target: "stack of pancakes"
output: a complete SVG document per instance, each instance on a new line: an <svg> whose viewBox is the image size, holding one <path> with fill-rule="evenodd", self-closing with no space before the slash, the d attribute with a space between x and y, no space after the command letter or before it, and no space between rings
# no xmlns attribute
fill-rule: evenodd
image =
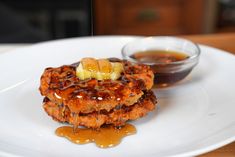
<svg viewBox="0 0 235 157"><path fill-rule="evenodd" d="M93 78L82 80L76 76L76 68L78 64L67 65L56 68L46 68L41 77L40 92L45 97L43 101L43 106L46 112L55 120L61 122L67 122L75 126L84 126L90 128L99 128L104 124L112 124L115 126L123 126L127 120L134 120L144 116L155 108L156 100L154 93L150 90L153 84L153 73L149 67L150 66L135 64L123 60L111 59L110 62L120 62L123 66L123 71L117 80L105 79L107 80L98 80Z"/></svg>

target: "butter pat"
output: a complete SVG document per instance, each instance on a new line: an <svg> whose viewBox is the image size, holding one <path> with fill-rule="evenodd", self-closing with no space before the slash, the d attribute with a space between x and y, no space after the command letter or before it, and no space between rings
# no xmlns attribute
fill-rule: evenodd
<svg viewBox="0 0 235 157"><path fill-rule="evenodd" d="M94 78L98 80L105 80L107 79L116 80L120 77L122 72L123 72L123 64L119 62L110 62L109 60L105 59L99 59L97 60L93 58L83 58L78 66L77 65L76 71L76 75L80 80L91 79L89 78Z"/></svg>

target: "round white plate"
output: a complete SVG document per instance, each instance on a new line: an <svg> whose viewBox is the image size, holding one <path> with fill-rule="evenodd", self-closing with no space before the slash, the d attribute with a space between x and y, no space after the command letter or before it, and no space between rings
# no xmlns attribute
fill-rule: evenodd
<svg viewBox="0 0 235 157"><path fill-rule="evenodd" d="M123 157L121 156L136 157L151 156L155 157L176 156L191 156L201 154L212 150L234 141L235 135L235 57L223 51L213 48L204 46L200 46L202 52L200 62L190 75L183 82L169 88L154 91L158 99L158 109L152 112L142 119L132 122L137 127L137 134L126 137L122 140L121 144L113 148L103 149L96 147L94 143L83 145L77 145L55 135L54 131L60 124L52 120L44 111L42 107L42 97L38 91L40 76L45 68L50 66L54 67L66 64L74 63L84 57L90 56L103 58L108 57L121 57L120 52L123 45L132 40L136 39L136 37L111 36L109 37L103 37L81 38L48 42L38 44L28 47L14 50L0 55L0 128L0 156L70 156Z"/></svg>

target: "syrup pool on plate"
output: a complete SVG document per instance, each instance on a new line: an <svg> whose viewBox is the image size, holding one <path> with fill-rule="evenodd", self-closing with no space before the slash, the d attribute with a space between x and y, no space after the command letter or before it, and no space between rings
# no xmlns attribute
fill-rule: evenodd
<svg viewBox="0 0 235 157"><path fill-rule="evenodd" d="M94 142L98 147L103 148L113 147L119 144L120 144L121 140L126 136L131 135L136 133L136 129L133 125L129 124L124 125L124 126L117 128L111 125L109 125L102 127L98 130L91 129L87 128L76 128L69 126L63 126L56 129L56 135L67 138L69 140L74 143L79 144L84 144Z"/></svg>

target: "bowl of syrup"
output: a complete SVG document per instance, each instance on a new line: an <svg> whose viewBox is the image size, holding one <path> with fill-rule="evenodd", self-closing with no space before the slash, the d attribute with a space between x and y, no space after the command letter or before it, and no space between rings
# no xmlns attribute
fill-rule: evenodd
<svg viewBox="0 0 235 157"><path fill-rule="evenodd" d="M166 87L176 83L184 79L193 69L198 63L200 54L200 49L198 45L188 40L180 38L174 37L163 37L151 37L141 38L130 42L125 45L122 49L122 54L123 58L132 62L137 63L145 64L150 66L154 73L154 83L155 87Z"/></svg>

